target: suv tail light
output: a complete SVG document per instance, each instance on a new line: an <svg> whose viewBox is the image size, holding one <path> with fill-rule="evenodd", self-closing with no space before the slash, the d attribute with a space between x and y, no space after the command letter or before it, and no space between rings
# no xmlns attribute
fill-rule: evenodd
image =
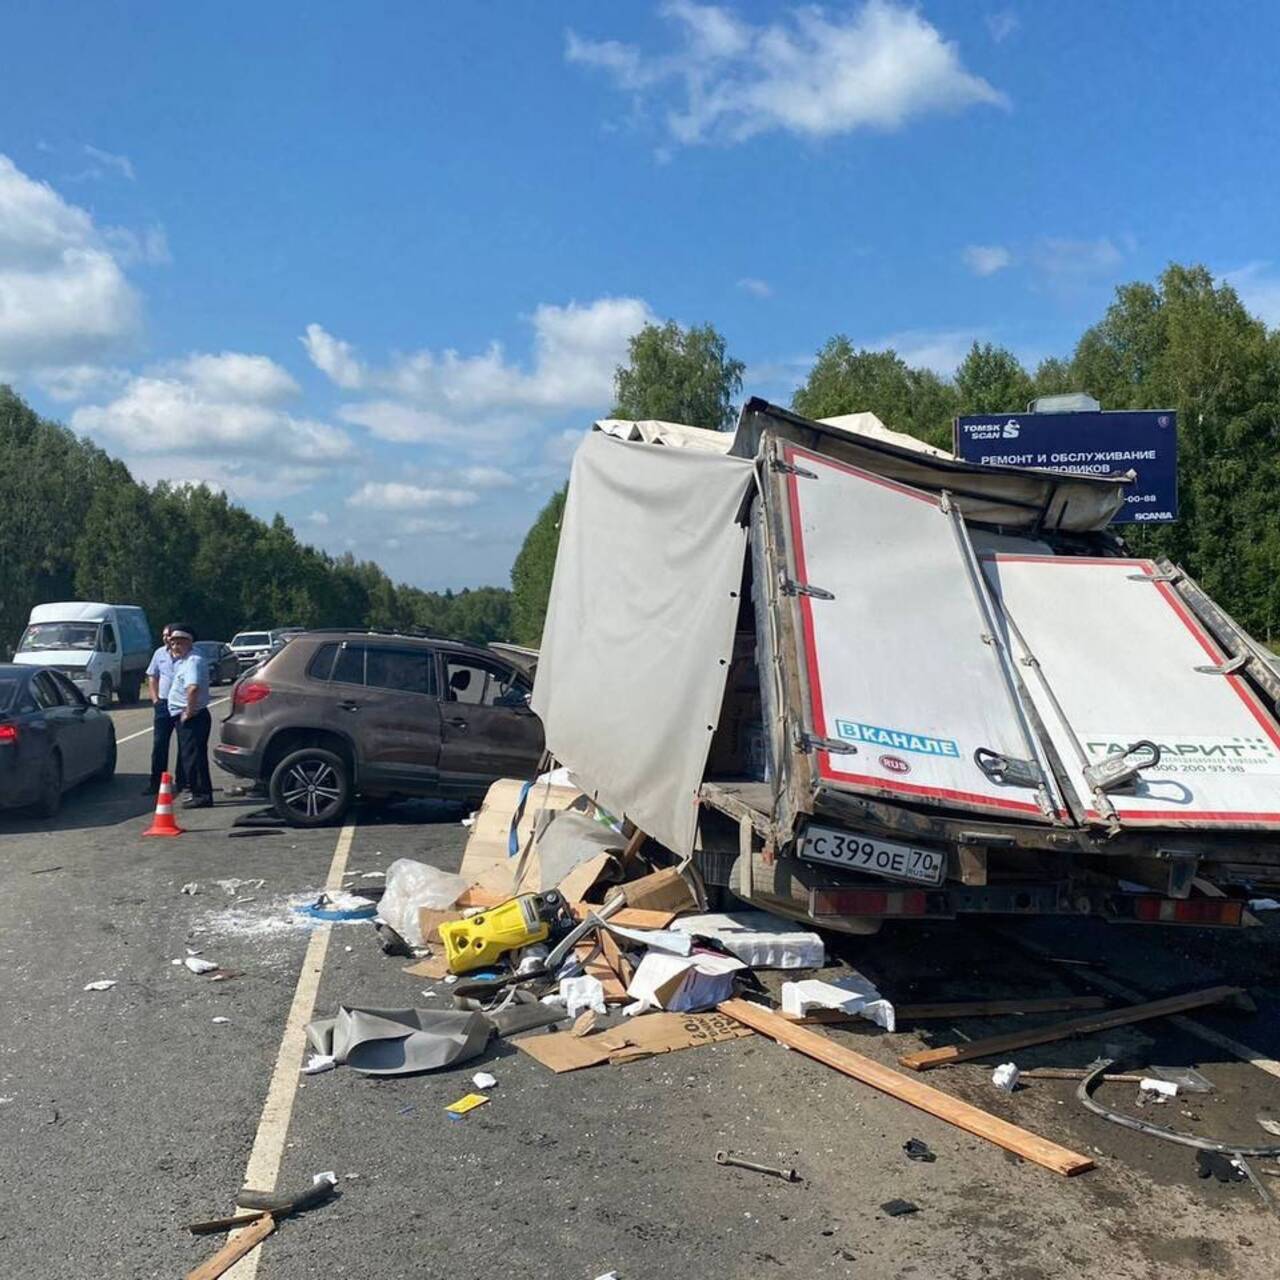
<svg viewBox="0 0 1280 1280"><path fill-rule="evenodd" d="M7 744L16 743L18 739L18 726L11 724L0 724L0 745Z"/></svg>
<svg viewBox="0 0 1280 1280"><path fill-rule="evenodd" d="M233 692L232 702L233 708L243 706L262 701L270 695L271 689L267 683L258 681L250 681L236 686Z"/></svg>

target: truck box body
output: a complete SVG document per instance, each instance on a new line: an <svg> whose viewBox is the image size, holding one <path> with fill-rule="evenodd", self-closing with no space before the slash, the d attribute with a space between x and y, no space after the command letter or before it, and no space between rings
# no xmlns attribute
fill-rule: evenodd
<svg viewBox="0 0 1280 1280"><path fill-rule="evenodd" d="M1264 652L1174 566L1133 557L1109 529L1129 476L1078 476L963 463L880 433L815 423L753 399L733 436L654 424L601 423L576 456L532 703L545 724L548 747L589 793L750 902L793 916L856 930L887 916L949 917L963 911L1096 914L1119 920L1239 923L1244 892L1280 881L1280 681Z"/></svg>

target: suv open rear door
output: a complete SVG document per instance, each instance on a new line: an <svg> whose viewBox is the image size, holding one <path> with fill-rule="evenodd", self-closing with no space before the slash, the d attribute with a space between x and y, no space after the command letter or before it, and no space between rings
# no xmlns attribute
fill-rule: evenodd
<svg viewBox="0 0 1280 1280"><path fill-rule="evenodd" d="M781 474L784 517L779 534L784 544L779 592L794 601L804 719L798 746L811 753L815 785L965 813L1043 823L1070 822L998 621L998 613L958 511L942 498L777 440L768 465Z"/></svg>

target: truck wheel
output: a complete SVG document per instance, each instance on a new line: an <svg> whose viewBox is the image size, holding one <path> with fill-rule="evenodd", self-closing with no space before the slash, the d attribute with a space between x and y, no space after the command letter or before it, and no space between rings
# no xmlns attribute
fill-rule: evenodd
<svg viewBox="0 0 1280 1280"><path fill-rule="evenodd" d="M141 676L133 676L122 679L120 695L121 704L134 704L138 702L140 696L141 682Z"/></svg>
<svg viewBox="0 0 1280 1280"><path fill-rule="evenodd" d="M103 707L109 707L111 703L114 690L114 685L109 675L104 674L101 678L99 688L99 695L102 701Z"/></svg>
<svg viewBox="0 0 1280 1280"><path fill-rule="evenodd" d="M37 800L30 807L31 813L38 818L49 819L56 815L60 807L62 795L62 769L60 757L52 751L45 761L41 771Z"/></svg>
<svg viewBox="0 0 1280 1280"><path fill-rule="evenodd" d="M349 807L352 797L351 771L347 763L334 752L317 747L307 747L289 754L276 767L270 779L269 792L275 810L289 825L304 828L319 827L340 819Z"/></svg>

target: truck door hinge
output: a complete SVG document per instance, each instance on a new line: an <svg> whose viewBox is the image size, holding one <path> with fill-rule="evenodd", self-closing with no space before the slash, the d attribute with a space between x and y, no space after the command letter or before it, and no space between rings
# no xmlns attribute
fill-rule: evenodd
<svg viewBox="0 0 1280 1280"><path fill-rule="evenodd" d="M825 751L832 754L857 754L857 747L852 743L842 740L817 736L802 730L797 730L795 737L795 744L797 749L804 752L817 751Z"/></svg>
<svg viewBox="0 0 1280 1280"><path fill-rule="evenodd" d="M771 460L769 465L773 471L783 474L792 475L802 478L818 479L817 474L781 459L776 458Z"/></svg>
<svg viewBox="0 0 1280 1280"><path fill-rule="evenodd" d="M1195 672L1214 675L1229 675L1234 674L1247 666L1250 660L1249 655L1239 655L1219 665L1201 665L1194 668Z"/></svg>
<svg viewBox="0 0 1280 1280"><path fill-rule="evenodd" d="M780 591L787 596L806 596L817 599L826 600L832 600L836 598L833 593L824 589L810 584L799 583L784 576L780 577Z"/></svg>

